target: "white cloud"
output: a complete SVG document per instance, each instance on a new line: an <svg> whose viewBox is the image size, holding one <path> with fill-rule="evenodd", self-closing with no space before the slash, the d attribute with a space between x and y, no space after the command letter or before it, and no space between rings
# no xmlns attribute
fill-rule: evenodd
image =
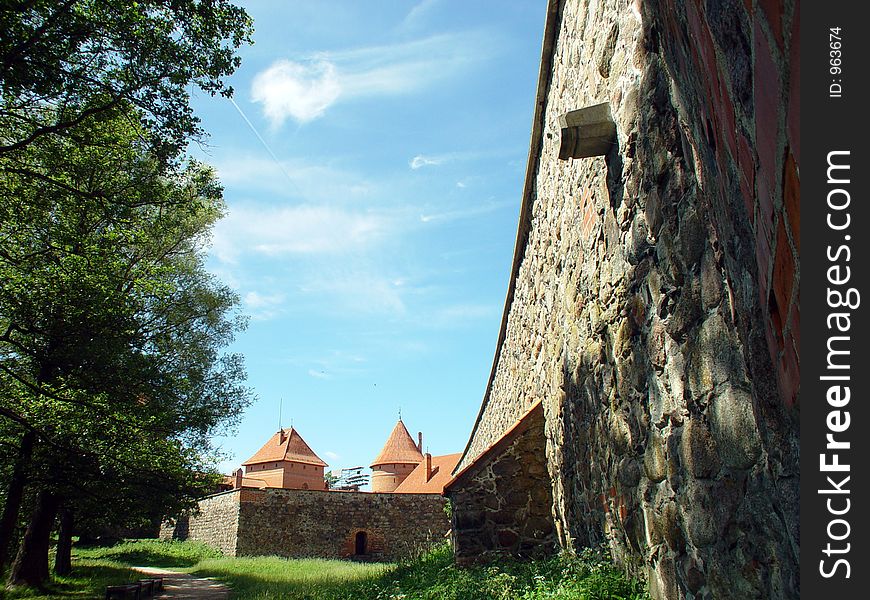
<svg viewBox="0 0 870 600"><path fill-rule="evenodd" d="M323 379L328 379L329 375L324 371L318 371L315 369L308 369L308 375L314 378Z"/></svg>
<svg viewBox="0 0 870 600"><path fill-rule="evenodd" d="M244 300L247 307L254 309L272 306L281 303L284 299L284 294L261 294L255 291L253 291L246 294Z"/></svg>
<svg viewBox="0 0 870 600"><path fill-rule="evenodd" d="M304 205L285 207L266 207L250 205L233 206L226 217L218 222L214 230L212 254L224 263L235 263L241 254L254 253L272 256L316 254L339 254L368 247L381 237L387 227L387 219L374 213L336 207Z"/></svg>
<svg viewBox="0 0 870 600"><path fill-rule="evenodd" d="M492 154L492 152L468 151L456 151L435 155L418 154L408 162L411 169L416 170L425 166L433 166L456 161L471 161L478 160ZM464 182L471 179L474 177L465 177Z"/></svg>
<svg viewBox="0 0 870 600"><path fill-rule="evenodd" d="M222 158L215 163L218 179L228 188L243 189L247 191L266 191L276 196L299 198L309 202L328 202L339 198L353 200L368 196L372 191L373 185L368 179L356 173L335 168L328 164L317 164L302 160L284 160L279 163L271 158L238 152L227 151L228 158Z"/></svg>
<svg viewBox="0 0 870 600"><path fill-rule="evenodd" d="M442 223L455 221L479 216L490 213L505 207L512 206L516 206L515 202L501 201L503 202L490 202L483 204L463 207L451 210L427 214L421 214L419 218L422 223Z"/></svg>
<svg viewBox="0 0 870 600"><path fill-rule="evenodd" d="M438 165L442 163L444 159L439 157L427 157L423 155L416 155L409 163L410 168L414 170L420 169L421 167L428 166Z"/></svg>
<svg viewBox="0 0 870 600"><path fill-rule="evenodd" d="M243 299L246 310L250 313L252 319L257 320L268 320L278 315L281 311L281 307L285 300L285 295L281 293L267 294L262 294L256 291L246 293Z"/></svg>
<svg viewBox="0 0 870 600"><path fill-rule="evenodd" d="M262 103L264 113L274 129L280 127L287 118L291 117L301 123L310 121L322 115L327 108L337 100L341 92L341 87L333 64L325 60L319 60L302 63L285 60L278 60L265 70L256 75L252 84L252 99L256 102Z"/></svg>
<svg viewBox="0 0 870 600"><path fill-rule="evenodd" d="M355 269L341 272L323 273L305 283L300 290L304 293L329 296L337 304L335 308L343 312L387 314L396 317L405 315L407 311L403 296L407 292L401 284L397 284L394 278L385 277L378 273L370 273Z"/></svg>
<svg viewBox="0 0 870 600"><path fill-rule="evenodd" d="M340 455L332 451L326 451L324 454L326 457L332 460L337 460L341 458Z"/></svg>
<svg viewBox="0 0 870 600"><path fill-rule="evenodd" d="M441 0L422 0L410 10L404 19L401 25L402 28L408 28L415 27Z"/></svg>
<svg viewBox="0 0 870 600"><path fill-rule="evenodd" d="M436 35L409 42L332 52L322 52L312 56L294 59L280 59L255 76L252 86L252 100L262 104L264 114L274 128L279 128L289 117L302 124L322 116L330 106L343 99L403 94L419 91L436 84L465 70L471 65L488 58L496 45L492 35L484 31Z"/></svg>
<svg viewBox="0 0 870 600"><path fill-rule="evenodd" d="M437 314L436 320L441 322L454 324L458 322L488 318L499 314L500 309L496 306L483 304L458 304L440 309Z"/></svg>

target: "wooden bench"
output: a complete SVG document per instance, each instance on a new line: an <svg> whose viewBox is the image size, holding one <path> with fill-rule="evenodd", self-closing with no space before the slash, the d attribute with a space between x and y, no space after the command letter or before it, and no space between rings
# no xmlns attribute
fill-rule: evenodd
<svg viewBox="0 0 870 600"><path fill-rule="evenodd" d="M135 600L140 600L141 596L141 587L140 583L130 583L132 584L115 585L106 587L105 600L124 600L128 598L132 598Z"/></svg>
<svg viewBox="0 0 870 600"><path fill-rule="evenodd" d="M138 583L139 583L140 587L140 597L153 597L154 593L154 581L151 579L140 579Z"/></svg>
<svg viewBox="0 0 870 600"><path fill-rule="evenodd" d="M105 594L105 600L123 600L130 598L137 600L153 596L164 589L162 576L153 578L142 579L135 583L107 586Z"/></svg>
<svg viewBox="0 0 870 600"><path fill-rule="evenodd" d="M153 586L152 594L157 594L158 592L162 592L164 588L163 583L163 577L153 577L139 580L139 582L143 584L146 582L152 582Z"/></svg>

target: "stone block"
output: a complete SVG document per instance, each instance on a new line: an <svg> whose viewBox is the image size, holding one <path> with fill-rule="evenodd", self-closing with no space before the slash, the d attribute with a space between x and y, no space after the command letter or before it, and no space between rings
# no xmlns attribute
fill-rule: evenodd
<svg viewBox="0 0 870 600"><path fill-rule="evenodd" d="M664 441L658 431L652 431L647 442L643 460L645 474L652 482L659 482L665 479L667 472L667 464Z"/></svg>
<svg viewBox="0 0 870 600"><path fill-rule="evenodd" d="M616 143L616 126L611 117L609 103L605 102L581 109L568 112L559 117L559 125L561 132L561 140L559 152L559 158L563 160L571 158L586 158L607 155Z"/></svg>
<svg viewBox="0 0 870 600"><path fill-rule="evenodd" d="M722 460L727 466L737 469L748 469L755 463L761 452L761 441L754 413L752 395L743 390L732 386L726 386L713 400L709 413L711 430Z"/></svg>
<svg viewBox="0 0 870 600"><path fill-rule="evenodd" d="M683 462L689 472L696 478L709 478L719 470L719 462L713 438L709 430L700 418L696 417L687 421L683 428L681 440L681 451Z"/></svg>

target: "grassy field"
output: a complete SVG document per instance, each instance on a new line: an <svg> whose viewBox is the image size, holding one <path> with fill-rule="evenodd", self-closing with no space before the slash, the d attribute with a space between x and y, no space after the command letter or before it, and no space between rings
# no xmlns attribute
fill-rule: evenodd
<svg viewBox="0 0 870 600"><path fill-rule="evenodd" d="M71 600L99 598L103 598L105 586L134 581L142 577L141 573L135 573L123 564L110 561L82 559L75 562L72 574L66 577L57 577L42 591L20 588L5 590L0 590L0 598L7 600L16 600L20 599L39 600L66 598Z"/></svg>
<svg viewBox="0 0 870 600"><path fill-rule="evenodd" d="M452 552L445 546L398 565L312 559L291 560L274 557L228 558L201 544L137 540L106 548L75 548L74 575L54 582L50 595L29 594L13 590L6 598L98 598L107 584L138 579L138 575L128 570L130 566L155 566L187 572L199 577L213 577L232 587L234 599L269 600L640 600L649 598L641 584L628 580L597 553L588 551L579 557L562 557L530 562L505 561L471 569L458 569L453 564Z"/></svg>

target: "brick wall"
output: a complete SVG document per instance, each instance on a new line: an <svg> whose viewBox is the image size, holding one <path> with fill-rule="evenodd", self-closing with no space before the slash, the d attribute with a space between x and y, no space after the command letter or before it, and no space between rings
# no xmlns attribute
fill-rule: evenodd
<svg viewBox="0 0 870 600"><path fill-rule="evenodd" d="M553 496L552 515L561 546L570 549L605 541L619 561L649 579L654 598L789 598L797 596L798 584L799 188L797 8L793 2L713 1L590 2L551 2L529 166L503 327L488 389L459 472L485 453L530 406L540 401L544 408L547 462ZM617 126L618 145L606 157L558 160L561 113L607 101Z"/></svg>
<svg viewBox="0 0 870 600"><path fill-rule="evenodd" d="M267 487L298 489L305 489L322 490L326 488L324 477L324 468L320 466L308 465L290 461L277 461L246 466L245 475L263 481Z"/></svg>

